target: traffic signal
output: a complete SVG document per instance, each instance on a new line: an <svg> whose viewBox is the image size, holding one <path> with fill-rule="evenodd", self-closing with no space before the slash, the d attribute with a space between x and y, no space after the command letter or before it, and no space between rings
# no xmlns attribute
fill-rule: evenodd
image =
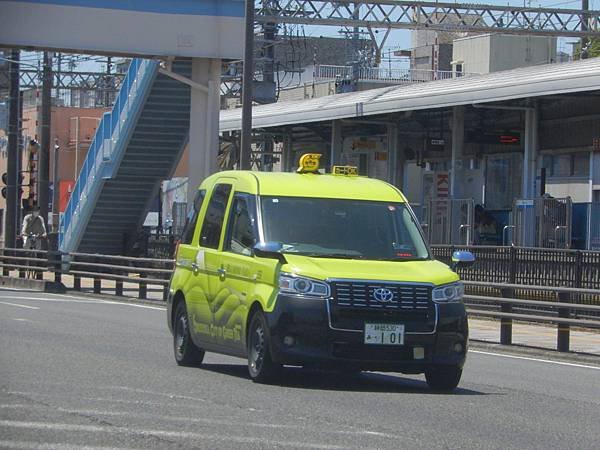
<svg viewBox="0 0 600 450"><path fill-rule="evenodd" d="M1 188L1 193L2 197L6 199L7 195L8 177L8 175L5 171L2 175L2 182L5 186ZM20 172L18 176L19 197L22 196L23 192L22 185L23 180L23 176Z"/></svg>

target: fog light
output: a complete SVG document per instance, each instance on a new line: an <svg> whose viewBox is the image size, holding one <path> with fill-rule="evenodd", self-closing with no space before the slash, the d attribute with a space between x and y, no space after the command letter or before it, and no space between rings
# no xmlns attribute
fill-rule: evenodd
<svg viewBox="0 0 600 450"><path fill-rule="evenodd" d="M295 343L295 338L292 336L285 336L283 340L284 345L288 346L289 347L293 346Z"/></svg>
<svg viewBox="0 0 600 450"><path fill-rule="evenodd" d="M414 359L424 359L425 355L425 352L423 347L414 347L413 350L413 355Z"/></svg>
<svg viewBox="0 0 600 450"><path fill-rule="evenodd" d="M454 344L453 349L456 353L462 353L463 351L463 344L458 342Z"/></svg>

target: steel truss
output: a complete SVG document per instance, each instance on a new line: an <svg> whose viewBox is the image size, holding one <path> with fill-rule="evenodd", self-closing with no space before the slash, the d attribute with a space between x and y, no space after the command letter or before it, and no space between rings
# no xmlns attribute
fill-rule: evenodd
<svg viewBox="0 0 600 450"><path fill-rule="evenodd" d="M341 26L394 29L425 29L437 31L466 32L499 32L511 34L580 37L587 36L599 36L600 11L520 7L489 5L450 3L419 2L387 0L283 0L276 2L266 2L256 0L256 21L260 23L278 23Z"/></svg>

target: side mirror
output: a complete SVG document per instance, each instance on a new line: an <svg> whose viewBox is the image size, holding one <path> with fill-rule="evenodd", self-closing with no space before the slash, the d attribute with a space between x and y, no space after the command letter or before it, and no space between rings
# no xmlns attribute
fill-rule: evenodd
<svg viewBox="0 0 600 450"><path fill-rule="evenodd" d="M253 252L255 256L262 258L266 258L277 259L282 263L286 263L285 256L280 252L283 248L282 244L278 242L264 242L262 243L257 243L253 248Z"/></svg>
<svg viewBox="0 0 600 450"><path fill-rule="evenodd" d="M455 270L459 268L465 268L469 267L473 265L475 261L475 256L471 252L467 251L455 251L452 256L452 262L450 266L451 270Z"/></svg>

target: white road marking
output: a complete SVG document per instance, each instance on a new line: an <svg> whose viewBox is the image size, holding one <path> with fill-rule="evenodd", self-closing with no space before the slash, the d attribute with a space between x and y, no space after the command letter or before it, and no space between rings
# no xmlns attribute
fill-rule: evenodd
<svg viewBox="0 0 600 450"><path fill-rule="evenodd" d="M29 297L19 296L21 297L15 297L15 300L25 300L45 302L55 302L78 303L104 304L119 305L164 311L165 311L166 307L158 307L154 306L131 303L112 301L100 299L96 299L82 300L76 297L53 298Z"/></svg>
<svg viewBox="0 0 600 450"><path fill-rule="evenodd" d="M29 309L32 309L37 310L41 308L37 307L36 307L24 305L7 302L0 301L0 305L1 304L18 307Z"/></svg>
<svg viewBox="0 0 600 450"><path fill-rule="evenodd" d="M118 426L81 425L77 424L61 423L51 423L7 420L0 420L0 427L36 430L99 433L108 433L112 434L117 433L124 434L197 440L204 439L219 442L227 441L242 444L258 444L272 446L308 448L339 449L345 448L343 446L304 442L278 441L259 437L237 436L222 434L211 434L177 431L151 429L133 428Z"/></svg>
<svg viewBox="0 0 600 450"><path fill-rule="evenodd" d="M481 354L495 356L508 358L525 360L539 362L561 365L589 369L600 370L600 366L595 366L564 362L560 361L556 361L544 359L535 358L513 355L504 354L473 350L469 350L469 353Z"/></svg>
<svg viewBox="0 0 600 450"><path fill-rule="evenodd" d="M381 437L391 439L402 439L402 436L369 430L348 430L316 429L312 427L300 425L279 424L269 423L247 422L242 423L230 421L185 416L159 415L126 411L113 411L65 408L59 407L52 407L53 411L69 414L91 416L120 417L124 417L150 419L158 419L170 422L194 423L219 426L244 427L297 430L303 430L328 434L349 435L365 435ZM21 404L0 404L0 409L31 409L31 405Z"/></svg>
<svg viewBox="0 0 600 450"><path fill-rule="evenodd" d="M22 318L12 318L12 320L22 322L33 322L33 321L28 319Z"/></svg>

